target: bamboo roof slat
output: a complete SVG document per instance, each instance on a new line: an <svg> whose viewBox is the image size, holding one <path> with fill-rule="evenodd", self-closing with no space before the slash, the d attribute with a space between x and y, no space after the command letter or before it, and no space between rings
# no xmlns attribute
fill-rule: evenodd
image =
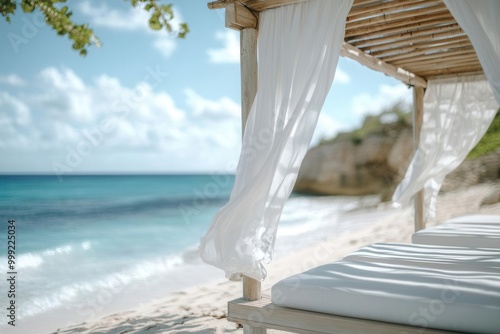
<svg viewBox="0 0 500 334"><path fill-rule="evenodd" d="M442 69L439 70L431 69L424 71L421 72L423 76L427 78L431 77L435 78L436 77L456 75L483 73L483 68L479 65L474 66L468 65L470 66L459 66Z"/></svg>
<svg viewBox="0 0 500 334"><path fill-rule="evenodd" d="M446 7L442 4L433 6L421 8L417 10L411 10L389 14L381 15L373 17L369 17L365 19L353 21L349 21L349 15L347 19L346 27L350 29L355 28L370 26L378 23L382 23L394 21L399 21L405 19L411 20L416 16L426 15L431 14L435 14L448 11Z"/></svg>
<svg viewBox="0 0 500 334"><path fill-rule="evenodd" d="M404 64L407 65L407 64L420 63L427 61L425 60L442 59L444 57L448 60L455 59L458 55L458 58L462 57L475 56L475 52L472 46L459 50L447 52L438 52L430 54L420 56L407 59L392 61L391 64L400 66Z"/></svg>
<svg viewBox="0 0 500 334"><path fill-rule="evenodd" d="M401 11L407 9L414 7L419 2L429 4L429 1L425 0L413 0L415 1L407 0L397 0L389 2L385 2L375 6L365 7L361 9L357 10L351 10L348 17L349 22L357 20L366 18L368 16L383 15L387 12ZM435 0L434 3L439 3L439 0Z"/></svg>
<svg viewBox="0 0 500 334"><path fill-rule="evenodd" d="M417 2L423 2L427 0L395 0L390 2L383 2L375 4L370 5L358 6L353 6L350 12L349 11L349 16L355 15L366 14L364 15L371 14L383 14L386 10L390 9L394 11L395 10L400 10L406 8ZM434 1L440 1L436 0Z"/></svg>
<svg viewBox="0 0 500 334"><path fill-rule="evenodd" d="M402 53L395 55L387 57L381 57L379 58L387 62L391 62L399 60L407 60L407 59L422 55L425 55L429 53L429 51L433 51L433 53L439 53L443 56L446 56L446 52L471 46L468 42L456 42L454 43L449 43L430 48L423 50L419 49L415 49L415 51L411 51L406 53Z"/></svg>
<svg viewBox="0 0 500 334"><path fill-rule="evenodd" d="M481 75L485 73L481 70L477 70L479 71L471 71L462 73L448 74L443 74L434 76L432 75L427 76L427 79L430 80L439 78L440 79L450 78L454 78L458 77L476 75Z"/></svg>
<svg viewBox="0 0 500 334"><path fill-rule="evenodd" d="M440 25L451 24L456 22L453 17L446 13L437 16L430 19L424 16L421 21L418 21L411 24L406 24L402 25L401 22L393 22L392 24L382 25L378 27L354 29L346 30L345 38L351 40L358 40L360 35L366 38L372 36L378 36L391 34L401 32L406 32L421 28L430 27Z"/></svg>
<svg viewBox="0 0 500 334"><path fill-rule="evenodd" d="M387 57L404 54L408 51L423 50L423 51L431 49L435 46L445 45L447 43L452 43L459 42L464 43L464 46L470 44L470 41L468 37L464 35L460 35L458 36L436 40L432 42L414 43L410 45L404 46L400 46L396 48L391 48L379 51L374 51L370 53L373 56L388 61Z"/></svg>
<svg viewBox="0 0 500 334"><path fill-rule="evenodd" d="M464 58L460 58L456 57L452 59L440 60L438 59L428 60L424 62L408 64L405 64L405 67L416 71L430 69L434 69L437 67L442 68L446 68L454 66L460 66L473 65L475 61L475 57Z"/></svg>
<svg viewBox="0 0 500 334"><path fill-rule="evenodd" d="M440 60L435 59L433 60L429 60L424 63L416 64L410 64L406 66L407 68L417 72L423 71L429 69L435 70L436 69L446 68L450 68L454 66L454 64L459 64L462 66L473 66L475 59L471 57L471 58L454 59Z"/></svg>
<svg viewBox="0 0 500 334"><path fill-rule="evenodd" d="M470 65L465 65L460 67L446 68L447 67L442 68L438 68L430 70L427 71L425 75L428 77L431 77L436 78L445 76L452 77L456 77L457 75L461 75L465 73L468 75L471 75L471 73L477 73L483 69L480 67L473 67Z"/></svg>
<svg viewBox="0 0 500 334"><path fill-rule="evenodd" d="M417 30L401 33L392 34L381 37L375 38L371 38L351 43L356 46L361 48L366 46L375 45L381 42L384 42L388 40L396 40L413 38L419 36L424 36L438 33L439 32L453 31L454 30L461 29L457 22L452 24L444 25Z"/></svg>
<svg viewBox="0 0 500 334"><path fill-rule="evenodd" d="M402 40L380 44L372 45L368 47L359 47L363 50L367 50L371 54L374 50L379 51L394 47L407 45L411 45L417 42L423 42L427 43L436 39L445 38L449 36L458 35L464 35L464 31L460 28L459 28L445 32L427 35L421 36L416 36L412 38L409 38Z"/></svg>

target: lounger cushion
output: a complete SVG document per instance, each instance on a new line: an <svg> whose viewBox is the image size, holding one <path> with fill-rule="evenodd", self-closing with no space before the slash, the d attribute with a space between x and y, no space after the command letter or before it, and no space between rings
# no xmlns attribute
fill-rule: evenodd
<svg viewBox="0 0 500 334"><path fill-rule="evenodd" d="M461 216L446 220L445 222L448 223L483 223L500 224L500 215L486 215L479 214L475 215L469 215Z"/></svg>
<svg viewBox="0 0 500 334"><path fill-rule="evenodd" d="M271 294L272 302L281 306L331 314L416 326L423 329L430 328L470 333L481 333L498 334L500 327L500 274L462 270L449 270L383 263L348 261L340 261L312 269L306 272L286 278L272 287Z"/></svg>
<svg viewBox="0 0 500 334"><path fill-rule="evenodd" d="M345 257L344 260L355 261L364 261L388 263L425 267L431 267L440 269L447 268L458 268L470 270L492 272L500 275L500 249L490 249L444 246L413 244L391 243L377 243L363 248Z"/></svg>
<svg viewBox="0 0 500 334"><path fill-rule="evenodd" d="M416 244L420 244L467 247L486 248L500 248L500 224L488 222L462 222L452 221L424 229L412 235L412 242Z"/></svg>

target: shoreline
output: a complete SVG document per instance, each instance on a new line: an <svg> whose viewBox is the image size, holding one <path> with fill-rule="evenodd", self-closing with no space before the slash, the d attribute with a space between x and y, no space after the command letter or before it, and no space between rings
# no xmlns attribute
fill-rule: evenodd
<svg viewBox="0 0 500 334"><path fill-rule="evenodd" d="M87 334L96 333L108 334L115 333L135 333L139 334L160 333L244 333L235 324L227 321L227 301L241 297L241 282L225 281L223 272L219 270L221 279L214 279L207 283L167 294L147 303L139 303L124 310L107 315L101 314L101 318L92 321L66 327L48 333L68 334L77 333ZM398 242L409 243L413 230L412 209L389 210L389 206L383 203L379 207L380 214L371 216L374 220L368 226L346 231L336 236L319 240L315 243L276 257L270 264L266 265L268 276L262 286L263 290L268 289L279 280L287 276L304 271L316 266L338 260L358 249L366 245L378 242ZM431 226L446 219L470 213L500 214L500 203L480 207L481 200L495 189L495 184L481 184L466 189L440 194L438 201L436 220L427 225ZM366 219L369 209L363 208L343 213L339 219ZM30 333L19 329L7 333ZM204 275L193 270L192 275ZM47 333L37 328L36 333ZM271 330L267 333L284 333Z"/></svg>

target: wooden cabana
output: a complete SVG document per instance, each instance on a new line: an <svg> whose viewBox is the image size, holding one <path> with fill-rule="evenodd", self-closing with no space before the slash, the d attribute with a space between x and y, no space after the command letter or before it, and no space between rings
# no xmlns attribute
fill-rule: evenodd
<svg viewBox="0 0 500 334"><path fill-rule="evenodd" d="M414 141L417 148L423 118L424 92L430 79L470 75L483 74L483 69L470 39L448 9L442 0L354 0L346 20L344 41L341 50L341 55L352 59L369 68L393 77L413 87L414 93ZM229 303L228 320L244 324L245 333L265 333L267 328L271 328L303 333L419 333L421 328L324 314L285 308L272 305L269 299L261 299L260 282L251 278L243 276L243 299ZM240 31L241 55L242 122L244 127L257 90L257 41L260 12L274 8L307 0L219 0L208 3L209 9L225 9L225 27ZM425 228L423 193L421 192L415 197L415 231ZM452 333L447 331L426 329L426 333Z"/></svg>
<svg viewBox="0 0 500 334"><path fill-rule="evenodd" d="M355 0L347 18L344 43L340 55L352 59L369 68L386 74L414 87L415 125L415 140L418 140L421 121L424 91L428 79L438 77L484 73L470 40L441 0L395 0L391 1L377 0ZM299 2L305 0L220 0L208 3L209 9L225 8L225 23L227 28L239 30L241 35L242 119L244 123L250 109L257 87L257 53L256 49L259 12L276 7ZM417 200L416 207L415 227L418 231L425 225L422 210L421 200Z"/></svg>

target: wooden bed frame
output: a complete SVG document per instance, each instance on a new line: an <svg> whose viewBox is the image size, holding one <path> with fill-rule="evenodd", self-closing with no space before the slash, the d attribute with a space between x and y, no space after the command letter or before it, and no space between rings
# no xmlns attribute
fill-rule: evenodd
<svg viewBox="0 0 500 334"><path fill-rule="evenodd" d="M423 106L424 90L427 85L427 79L432 78L484 73L469 39L441 0L355 0L346 21L345 41L342 46L341 55L353 59L367 67L393 77L413 87L414 93L413 136L415 149L417 147L423 118ZM245 334L264 334L268 328L300 333L324 333L347 334L361 333L400 334L416 334L422 332L422 328L325 314L280 307L272 304L269 297L261 297L261 283L244 275L243 280L243 298L228 303L228 320L243 324ZM259 12L265 10L307 0L218 0L208 3L209 9L225 8L225 27L240 31L240 51L242 110L242 126L243 130L257 90L257 41ZM415 197L415 232L425 228L423 192L419 192ZM450 334L454 332L426 329L424 333L435 334ZM439 38L439 42L435 43L435 38Z"/></svg>
<svg viewBox="0 0 500 334"><path fill-rule="evenodd" d="M228 320L234 322L244 325L245 333L265 333L266 328L298 333L309 334L348 334L359 333L382 334L420 334L423 332L427 334L460 334L456 332L445 331L427 328L416 327L384 322L307 311L277 306L273 304L268 296L263 296L260 300L248 301L243 298L228 302Z"/></svg>

